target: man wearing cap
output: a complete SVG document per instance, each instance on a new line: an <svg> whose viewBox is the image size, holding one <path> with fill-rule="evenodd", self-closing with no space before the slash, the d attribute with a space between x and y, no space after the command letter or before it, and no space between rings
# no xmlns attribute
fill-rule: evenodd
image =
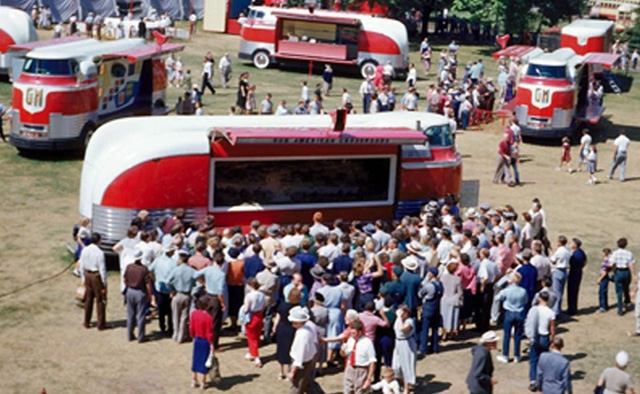
<svg viewBox="0 0 640 394"><path fill-rule="evenodd" d="M410 255L402 259L401 263L405 270L400 277L400 282L404 284L406 291L403 303L407 305L411 312L411 317L417 317L417 309L419 305L418 293L422 279L418 273L416 273L420 265L417 258L412 255Z"/></svg>
<svg viewBox="0 0 640 394"><path fill-rule="evenodd" d="M471 349L472 357L471 367L467 376L466 381L467 386L471 394L489 394L493 392L493 386L497 385L497 380L493 376L494 369L491 357L491 351L495 349L499 338L494 331L488 331L483 334L480 339L479 344L475 346Z"/></svg>
<svg viewBox="0 0 640 394"><path fill-rule="evenodd" d="M520 273L515 272L510 275L509 285L497 295L498 301L502 303L505 313L503 327L504 333L503 346L502 348L503 354L496 357L498 361L505 363L509 363L509 350L512 328L514 332L514 362L520 362L520 344L523 333L524 315L527 302L527 293L525 289L519 286L521 279Z"/></svg>
<svg viewBox="0 0 640 394"><path fill-rule="evenodd" d="M187 326L191 296L191 293L195 285L194 275L196 271L186 263L189 257L188 251L178 250L178 262L176 268L170 272L167 282L173 297L171 301L172 318L175 328L173 338L176 342L181 343L187 341L188 330Z"/></svg>
<svg viewBox="0 0 640 394"><path fill-rule="evenodd" d="M571 394L572 392L570 361L560 353L564 346L564 342L562 338L557 335L552 342L550 351L543 353L540 357L537 368L537 387L540 392L547 394Z"/></svg>
<svg viewBox="0 0 640 394"><path fill-rule="evenodd" d="M84 306L84 327L89 329L93 310L93 301L96 300L97 318L97 326L98 330L102 330L106 328L106 308L107 286L107 273L104 252L99 248L101 237L98 233L91 234L91 244L82 249L79 260L79 268L82 282L85 287Z"/></svg>
<svg viewBox="0 0 640 394"><path fill-rule="evenodd" d="M143 253L140 249L133 256L134 260L133 264L128 265L124 274L124 280L126 288L127 318L127 336L129 341L135 340L134 331L137 325L138 331L138 342L145 342L145 315L147 310L147 306L151 299L153 294L153 288L151 275L147 267L142 264Z"/></svg>
<svg viewBox="0 0 640 394"><path fill-rule="evenodd" d="M418 294L422 301L422 317L420 339L419 343L420 347L420 354L428 354L430 349L434 353L439 353L439 344L440 310L440 304L444 289L442 284L438 279L438 269L434 267L429 267L425 278L422 282ZM429 335L429 329L431 329L431 335ZM428 343L431 338L431 344Z"/></svg>
<svg viewBox="0 0 640 394"><path fill-rule="evenodd" d="M615 367L606 368L601 374L597 385L604 389L604 394L634 394L636 393L633 382L630 375L625 371L629 362L629 354L625 351L619 351L615 358Z"/></svg>
<svg viewBox="0 0 640 394"><path fill-rule="evenodd" d="M355 320L351 325L351 335L346 344L344 354L345 352L346 362L343 384L345 394L359 394L368 392L372 382L376 364L376 354L373 341L364 334L362 321Z"/></svg>
<svg viewBox="0 0 640 394"><path fill-rule="evenodd" d="M194 279L205 278L206 301L208 305L208 310L212 316L214 325L213 329L214 333L214 346L217 350L219 346L219 338L221 333L223 320L223 312L225 308L226 276L222 268L224 261L224 252L220 249L216 249L213 254L213 264L195 273Z"/></svg>
<svg viewBox="0 0 640 394"><path fill-rule="evenodd" d="M291 309L289 313L288 319L296 330L290 353L292 364L288 377L292 384L290 390L290 394L301 394L314 392L317 385L314 380L314 369L319 345L318 340L317 329L313 323L309 321L310 317L306 308L297 306Z"/></svg>
<svg viewBox="0 0 640 394"><path fill-rule="evenodd" d="M280 226L276 224L271 224L267 229L265 233L261 234L262 238L260 241L264 256L264 262L270 261L274 259L275 252L281 248L280 242L277 238L280 232Z"/></svg>
<svg viewBox="0 0 640 394"><path fill-rule="evenodd" d="M173 256L176 251L175 245L169 245L165 250L163 254L154 260L149 267L154 279L154 286L158 311L158 318L160 329L162 333L171 336L173 335L173 322L172 320L170 288L168 284L171 273L176 267L176 263Z"/></svg>

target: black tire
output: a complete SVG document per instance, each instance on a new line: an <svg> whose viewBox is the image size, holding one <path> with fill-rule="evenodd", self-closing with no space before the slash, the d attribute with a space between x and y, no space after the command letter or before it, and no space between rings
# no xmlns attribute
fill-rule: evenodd
<svg viewBox="0 0 640 394"><path fill-rule="evenodd" d="M95 132L95 125L91 123L89 123L84 126L81 134L82 138L82 146L85 151L88 146L90 140Z"/></svg>
<svg viewBox="0 0 640 394"><path fill-rule="evenodd" d="M376 61L372 60L367 60L363 62L362 62L360 66L360 73L363 78L371 77L372 79L375 74L375 69L378 64Z"/></svg>
<svg viewBox="0 0 640 394"><path fill-rule="evenodd" d="M259 69L265 69L269 67L271 63L271 61L269 53L265 50L258 50L253 53L252 57L252 61L255 67Z"/></svg>

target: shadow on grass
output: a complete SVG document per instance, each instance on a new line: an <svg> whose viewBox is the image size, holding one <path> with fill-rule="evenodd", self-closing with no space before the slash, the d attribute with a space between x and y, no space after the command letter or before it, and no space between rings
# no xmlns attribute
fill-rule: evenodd
<svg viewBox="0 0 640 394"><path fill-rule="evenodd" d="M625 130L625 134L631 141L640 141L640 127L633 125L614 124L611 120L611 115L607 115L602 117L600 122L599 122L592 135L594 142L603 143L607 141L607 139L615 139L619 134L620 130Z"/></svg>

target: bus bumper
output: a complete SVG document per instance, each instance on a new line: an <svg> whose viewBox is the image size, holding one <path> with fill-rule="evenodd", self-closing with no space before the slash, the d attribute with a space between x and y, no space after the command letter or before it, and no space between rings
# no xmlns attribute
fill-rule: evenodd
<svg viewBox="0 0 640 394"><path fill-rule="evenodd" d="M66 151L79 150L83 148L83 139L79 137L52 140L50 139L41 139L27 138L11 134L9 137L9 142L19 150L30 151Z"/></svg>
<svg viewBox="0 0 640 394"><path fill-rule="evenodd" d="M545 139L560 139L566 136L572 136L574 132L574 127L560 128L534 128L520 125L522 134L523 136L530 137Z"/></svg>

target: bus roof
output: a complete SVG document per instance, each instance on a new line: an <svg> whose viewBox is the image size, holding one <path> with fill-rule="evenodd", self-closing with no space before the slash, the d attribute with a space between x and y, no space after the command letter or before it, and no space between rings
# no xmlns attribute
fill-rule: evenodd
<svg viewBox="0 0 640 394"><path fill-rule="evenodd" d="M614 25L612 21L585 19L578 19L561 29L561 34L572 35L570 36L587 38L600 36L604 36Z"/></svg>
<svg viewBox="0 0 640 394"><path fill-rule="evenodd" d="M77 59L77 60L119 52L127 51L137 47L145 45L145 39L124 39L113 41L100 41L93 39L87 39L74 42L48 46L37 48L27 53L27 57L37 59Z"/></svg>
<svg viewBox="0 0 640 394"><path fill-rule="evenodd" d="M573 58L577 56L575 52L570 48L562 48L557 50L550 53L545 53L530 60L530 63L533 64L555 66L565 66L570 63Z"/></svg>
<svg viewBox="0 0 640 394"><path fill-rule="evenodd" d="M209 155L211 147L209 133L216 129L266 128L271 130L275 128L321 128L332 131L333 125L330 115L298 115L274 116L203 116L131 117L108 122L99 128L92 138L86 151L82 170L80 200L80 212L87 217L91 216L92 205L99 202L105 190L123 172L135 166L148 161L166 157L188 155ZM409 129L417 130L418 122L423 130L429 127L448 125L448 119L440 115L423 112L387 112L367 115L351 115L347 117L347 131L358 128L385 129L388 135L394 136L393 130L403 129L402 134ZM390 128L382 128L387 124Z"/></svg>

